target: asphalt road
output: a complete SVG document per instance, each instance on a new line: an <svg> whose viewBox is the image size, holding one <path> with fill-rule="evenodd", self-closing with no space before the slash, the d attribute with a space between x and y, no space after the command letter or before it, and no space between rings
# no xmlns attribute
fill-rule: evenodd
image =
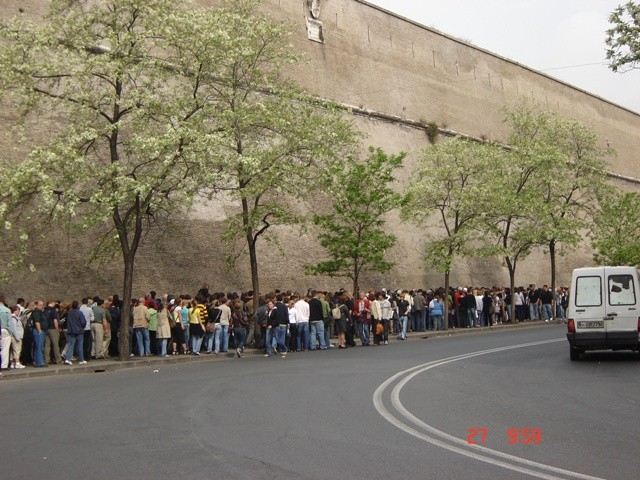
<svg viewBox="0 0 640 480"><path fill-rule="evenodd" d="M287 359L254 357L87 374L28 379L0 383L0 479L268 479L405 479L636 478L640 467L640 392L639 381L640 355L625 352L590 354L582 362L570 362L563 326L406 341L384 346L292 354ZM483 445L469 446L470 428L487 429ZM523 428L539 429L540 444L524 444ZM509 430L517 431L518 444L510 445ZM478 430L477 443L481 443L482 431Z"/></svg>

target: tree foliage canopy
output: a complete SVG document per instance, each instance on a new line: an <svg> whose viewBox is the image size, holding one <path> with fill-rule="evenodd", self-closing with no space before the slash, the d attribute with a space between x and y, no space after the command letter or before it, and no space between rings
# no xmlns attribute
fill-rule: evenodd
<svg viewBox="0 0 640 480"><path fill-rule="evenodd" d="M640 4L630 0L625 4L618 6L611 14L609 18L609 22L612 26L606 32L605 42L607 46L606 56L609 61L609 68L615 72L638 68L640 64Z"/></svg>
<svg viewBox="0 0 640 480"><path fill-rule="evenodd" d="M307 273L350 278L353 282L354 295L358 288L358 281L363 271L388 272L394 265L387 258L386 252L395 245L396 237L385 226L385 214L399 207L404 198L393 186L398 170L402 167L405 154L389 155L379 148L371 147L369 155L363 162L352 156L343 161L335 162L325 175L325 190L333 200L333 207L330 213L313 215L313 223L320 227L319 241L329 255L329 259L306 267Z"/></svg>
<svg viewBox="0 0 640 480"><path fill-rule="evenodd" d="M437 270L447 273L451 271L456 255L468 253L467 249L476 236L475 226L482 209L478 202L480 190L486 187L495 161L495 155L500 153L495 147L470 141L458 137L448 141L423 149L419 157L419 169L417 179L410 184L406 203L402 209L402 218L424 227L428 239L425 258L428 264ZM443 234L438 236L431 234L432 228L438 225L444 228Z"/></svg>
<svg viewBox="0 0 640 480"><path fill-rule="evenodd" d="M595 251L594 260L600 265L631 265L640 266L640 195L633 193L622 194L610 192L608 198L601 200L601 208L596 215L592 231L592 245Z"/></svg>

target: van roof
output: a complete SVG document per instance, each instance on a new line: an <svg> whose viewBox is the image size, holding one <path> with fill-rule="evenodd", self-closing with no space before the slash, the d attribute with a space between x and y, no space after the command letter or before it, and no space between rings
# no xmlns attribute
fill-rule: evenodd
<svg viewBox="0 0 640 480"><path fill-rule="evenodd" d="M607 272L612 273L632 273L637 271L636 266L600 266L598 267L587 267L577 268L573 270L573 275L598 275L602 273L605 268Z"/></svg>

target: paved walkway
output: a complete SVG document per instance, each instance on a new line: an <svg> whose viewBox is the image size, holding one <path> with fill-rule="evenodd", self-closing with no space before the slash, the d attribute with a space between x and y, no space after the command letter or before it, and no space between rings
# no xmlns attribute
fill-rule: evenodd
<svg viewBox="0 0 640 480"><path fill-rule="evenodd" d="M158 356L144 357L133 357L121 362L114 358L109 359L89 360L86 365L78 365L76 361L73 365L50 365L45 368L36 368L29 366L19 370L2 370L0 381L5 380L45 377L56 375L61 375L108 372L122 369L155 366L160 367L166 364L221 361L237 357L235 351L216 355L203 353L199 356L193 355L173 355L163 358ZM519 328L534 328L547 327L562 324L561 320L546 323L542 321L497 325L492 327L470 328L460 328L443 331L414 332L408 334L408 341L455 335L484 333L495 332ZM262 350L247 348L244 356L256 356L264 354ZM399 342L397 335L392 335L388 338L390 343Z"/></svg>

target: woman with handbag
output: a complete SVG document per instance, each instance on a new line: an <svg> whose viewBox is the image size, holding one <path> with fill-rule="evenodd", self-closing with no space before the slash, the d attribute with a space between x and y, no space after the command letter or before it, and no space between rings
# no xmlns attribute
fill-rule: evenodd
<svg viewBox="0 0 640 480"><path fill-rule="evenodd" d="M156 336L159 348L159 355L163 358L167 356L167 347L169 340L171 337L171 327L170 329L168 310L164 306L162 302L158 301L157 316L157 327Z"/></svg>

